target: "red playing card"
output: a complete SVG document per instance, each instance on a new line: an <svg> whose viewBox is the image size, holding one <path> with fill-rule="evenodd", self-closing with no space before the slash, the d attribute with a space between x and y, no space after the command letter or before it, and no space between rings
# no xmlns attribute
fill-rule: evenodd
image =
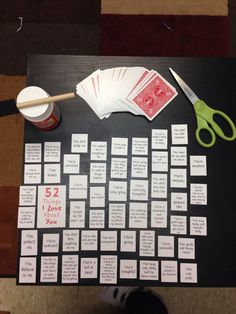
<svg viewBox="0 0 236 314"><path fill-rule="evenodd" d="M152 120L160 111L164 109L167 104L177 95L177 92L158 75L157 75L146 85L145 85L143 89L138 92L136 96L132 100L132 102L137 105L149 120Z"/></svg>

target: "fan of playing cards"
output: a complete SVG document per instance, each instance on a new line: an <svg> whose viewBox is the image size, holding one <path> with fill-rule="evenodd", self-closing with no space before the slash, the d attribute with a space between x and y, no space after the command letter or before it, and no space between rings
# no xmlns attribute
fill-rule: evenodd
<svg viewBox="0 0 236 314"><path fill-rule="evenodd" d="M160 74L153 70L149 70L143 67L116 67L103 70L98 70L94 72L76 86L76 93L84 99L89 105L100 119L109 117L112 112L130 112L136 115L143 115L149 119L150 121L154 119L157 114L161 112L166 106L177 94L175 88L168 83Z"/></svg>

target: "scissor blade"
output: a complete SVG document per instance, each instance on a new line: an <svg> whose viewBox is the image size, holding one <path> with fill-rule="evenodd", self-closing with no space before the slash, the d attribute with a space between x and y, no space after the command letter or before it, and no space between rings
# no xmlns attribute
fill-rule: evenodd
<svg viewBox="0 0 236 314"><path fill-rule="evenodd" d="M195 102L200 99L196 96L196 95L185 82L181 79L177 73L170 68L169 69L170 71L173 76L179 85L180 87L183 91L192 104L194 105Z"/></svg>

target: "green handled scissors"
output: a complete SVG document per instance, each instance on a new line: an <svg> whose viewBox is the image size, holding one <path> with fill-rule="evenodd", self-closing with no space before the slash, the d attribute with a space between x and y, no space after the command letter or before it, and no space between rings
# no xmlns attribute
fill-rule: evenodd
<svg viewBox="0 0 236 314"><path fill-rule="evenodd" d="M207 148L211 147L215 144L216 138L215 133L221 138L227 141L231 141L235 140L236 136L236 129L234 124L232 120L223 112L219 110L215 110L208 106L204 101L200 100L185 82L170 68L168 68L177 82L187 97L193 105L196 116L197 122L197 128L195 134L198 143L202 146ZM214 115L218 115L222 117L226 121L230 127L233 135L229 137L225 135L225 134L217 123L213 119ZM211 138L210 143L207 143L202 140L200 136L200 131L205 130L210 134Z"/></svg>

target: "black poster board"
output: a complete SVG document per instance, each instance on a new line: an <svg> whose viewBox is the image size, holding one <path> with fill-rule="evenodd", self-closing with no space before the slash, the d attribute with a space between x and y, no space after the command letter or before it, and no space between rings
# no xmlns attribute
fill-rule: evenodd
<svg viewBox="0 0 236 314"><path fill-rule="evenodd" d="M235 142L225 142L217 137L216 144L210 149L201 148L195 139L196 121L192 106L178 87L168 70L169 67L173 68L193 89L199 97L212 107L223 111L229 115L234 122L236 118L236 108L235 104L236 94L235 83L236 59L181 58L121 57L35 55L29 57L28 64L28 76L27 85L38 85L52 95L75 91L75 85L96 70L119 66L141 66L158 71L162 75L176 88L179 94L151 123L144 117L137 116L127 113L114 113L107 119L99 120L83 99L79 98L58 103L62 113L62 121L56 129L49 132L42 132L26 121L25 128L24 143L61 142L61 164L63 160L63 154L71 154L71 135L75 133L88 133L89 141L107 141L107 161L111 159L111 137L124 137L129 139L128 170L131 163L131 137L144 137L149 139L149 179L151 175L151 152L150 145L152 129L168 129L168 152L171 145L171 124L188 124L187 167L187 181L188 207L187 213L179 213L187 216L187 235L182 236L195 238L195 260L184 260L178 259L177 235L173 235L175 239L174 250L174 258L159 258L155 253L155 257L139 257L139 230L137 230L137 253L113 252L88 252L78 251L79 257L98 257L97 269L98 273L97 279L79 279L78 285L99 285L100 260L100 255L118 255L118 274L120 259L137 259L137 279L120 279L118 275L117 285L180 286L223 286L236 286L236 240L235 236L236 224L235 195L236 189ZM53 283L40 283L40 259L42 255L48 255L41 253L43 229L38 229L37 275L35 284L62 284L61 277L62 235L63 229L46 230L47 233L59 233L58 271L57 281ZM158 280L139 280L139 259L144 260L159 260ZM190 183L207 183L207 206L190 205ZM190 176L189 169L189 155L205 155L207 159L207 177ZM200 216L207 217L207 236L189 236L189 216ZM161 282L161 260L177 260L177 282ZM180 283L180 262L197 263L197 283ZM167 230L150 228L150 202L148 202L148 229L155 230L155 238L159 235L170 235L169 227L171 214L170 203L171 192L177 189L171 189L168 176L168 226ZM88 152L87 157L81 156L80 167L84 173L89 173L90 161ZM105 220L105 230L108 225L108 187L106 193ZM61 170L61 184L68 186L69 175L64 174ZM88 218L89 204L86 204L86 225L88 230ZM67 227L68 229L69 203L67 188ZM128 198L126 214L126 229L128 229ZM109 181L110 161L107 165L107 182ZM19 260L21 250L19 240ZM101 233L98 229L98 241ZM119 246L119 229L118 231L118 250ZM21 240L21 229L19 233ZM130 171L127 180L129 181Z"/></svg>

